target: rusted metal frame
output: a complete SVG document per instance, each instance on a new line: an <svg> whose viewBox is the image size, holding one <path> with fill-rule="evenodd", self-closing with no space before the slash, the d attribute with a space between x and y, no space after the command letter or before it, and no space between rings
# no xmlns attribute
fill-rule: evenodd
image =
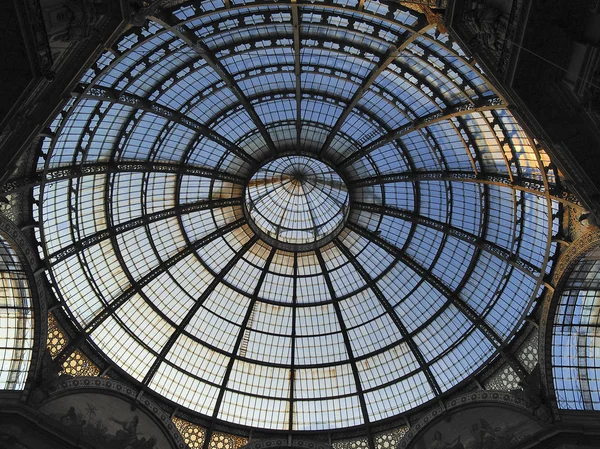
<svg viewBox="0 0 600 449"><path fill-rule="evenodd" d="M380 147L407 134L436 123L442 122L451 118L475 112L479 112L493 109L504 106L498 97L488 97L477 101L474 105L470 103L462 103L445 108L443 111L436 112L419 118L410 123L404 125L377 139L360 150L347 158L340 163L341 167L352 163Z"/></svg>
<svg viewBox="0 0 600 449"><path fill-rule="evenodd" d="M125 105L161 116L171 121L182 125L205 136L211 140L226 148L247 162L252 164L256 164L255 160L243 150L227 139L206 126L195 120L186 116L180 112L166 106L135 95L119 91L115 89L97 86L83 85L80 84L73 95L82 98L94 99L104 101Z"/></svg>
<svg viewBox="0 0 600 449"><path fill-rule="evenodd" d="M337 120L318 153L320 154L327 150L335 137L352 111L361 99L366 91L368 91L375 81L388 67L409 44L416 40L418 36L430 27L424 20L424 17L420 17L420 22L417 26L418 32L413 32L408 36L404 35L411 32L407 31L395 44L390 46L386 54L381 56L379 61L373 68L368 76L364 78L361 84L355 92L345 108Z"/></svg>
<svg viewBox="0 0 600 449"><path fill-rule="evenodd" d="M515 254L493 243L486 240L483 235L479 236L455 227L450 224L419 215L412 211L402 210L387 206L355 202L352 206L358 210L364 210L380 214L388 215L419 224L455 237L472 245L497 257L505 262L537 280L540 273L540 269L534 266L529 262L520 258Z"/></svg>
<svg viewBox="0 0 600 449"><path fill-rule="evenodd" d="M161 364L166 357L178 338L183 332L191 320L215 289L236 264L256 242L259 238L253 235L228 262L214 278L210 284L187 312L185 316L177 326L148 371L142 381L142 385L148 385Z"/></svg>
<svg viewBox="0 0 600 449"><path fill-rule="evenodd" d="M370 426L370 420L360 376L349 338L347 329L343 317L335 289L333 285L325 262L319 248L314 251L317 258L333 304L338 322L344 342L353 374L356 389L359 400L364 422L367 432L367 437L370 449L375 449L372 432Z"/></svg>
<svg viewBox="0 0 600 449"><path fill-rule="evenodd" d="M289 392L290 404L288 419L290 430L294 430L293 426L294 422L293 417L294 417L295 401L294 402L295 394L295 380L296 370L295 366L296 338L296 317L297 313L296 309L297 301L297 284L298 262L298 253L294 251L293 255L294 259L293 266L293 281L292 304L292 314L291 345L290 353L291 351L290 370L290 388Z"/></svg>
<svg viewBox="0 0 600 449"><path fill-rule="evenodd" d="M176 35L190 48L206 61L227 85L238 100L243 106L257 128L261 133L270 151L273 155L277 155L277 149L275 145L256 111L234 78L219 60L211 49L185 24L178 23L178 19L172 15L164 11L152 18Z"/></svg>
<svg viewBox="0 0 600 449"><path fill-rule="evenodd" d="M258 299L265 278L269 271L269 267L278 249L272 247L250 299L245 315L241 324L240 329L233 348L230 354L230 358L224 374L218 396L216 399L212 417L217 418L222 404L225 393L238 352L244 338L245 333L249 331L248 325L251 324L251 319L254 307ZM258 236L254 235L253 240L258 241ZM209 292L212 292L213 288L209 288Z"/></svg>
<svg viewBox="0 0 600 449"><path fill-rule="evenodd" d="M369 288L375 295L383 308L393 321L403 340L405 340L415 357L431 388L433 393L437 396L442 393L441 389L429 367L421 351L410 335L407 329L398 315L378 286L364 268L356 259L347 247L337 237L334 242L367 284Z"/></svg>
<svg viewBox="0 0 600 449"><path fill-rule="evenodd" d="M293 33L294 57L294 70L296 85L295 95L296 97L296 130L297 136L296 143L297 149L300 149L301 144L302 114L301 106L302 102L302 92L301 75L302 71L301 62L301 56L300 13L299 8L296 0L291 0L291 13Z"/></svg>

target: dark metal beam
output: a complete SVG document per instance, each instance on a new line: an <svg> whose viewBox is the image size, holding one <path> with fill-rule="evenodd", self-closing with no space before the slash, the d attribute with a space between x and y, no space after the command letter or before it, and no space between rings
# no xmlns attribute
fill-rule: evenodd
<svg viewBox="0 0 600 449"><path fill-rule="evenodd" d="M433 274L393 245L361 226L351 222L347 222L347 227L358 234L380 246L396 259L409 267L431 285L439 292L451 301L473 325L483 333L486 337L499 351L504 342L500 336L490 327L480 315L451 289Z"/></svg>
<svg viewBox="0 0 600 449"><path fill-rule="evenodd" d="M269 267L277 251L276 247L272 247L252 294L235 343L230 354L230 358L224 374L218 396L216 399L212 417L217 418L220 410L227 385L228 384L238 351L240 352L249 331L248 325L251 324L254 313L254 307L258 299L262 285L269 271ZM242 357L246 354L240 354ZM256 240L259 237L255 236Z"/></svg>
<svg viewBox="0 0 600 449"><path fill-rule="evenodd" d="M348 332L339 303L336 292L332 282L325 262L320 249L316 249L315 254L317 258L332 301L343 338L346 350L347 351L360 404L364 423L367 427L368 440L372 442L372 433L369 425L370 421L368 410L356 361L348 334Z"/></svg>
<svg viewBox="0 0 600 449"><path fill-rule="evenodd" d="M462 103L448 107L442 110L417 119L398 128L375 140L347 158L340 163L341 167L351 164L380 147L407 134L420 129L458 116L491 110L505 107L501 99L495 96L481 99L477 101L473 104L469 102Z"/></svg>
<svg viewBox="0 0 600 449"><path fill-rule="evenodd" d="M236 264L257 241L259 236L253 235L227 263L215 277L200 296L189 310L173 332L168 340L163 347L159 355L153 363L146 374L142 382L144 385L148 385L161 364L175 343L178 338L204 303L229 272Z"/></svg>
<svg viewBox="0 0 600 449"><path fill-rule="evenodd" d="M388 67L398 56L402 52L416 39L425 31L431 27L426 21L424 16L420 16L419 21L414 27L419 31L407 31L395 44L390 46L386 55L382 56L369 75L363 79L362 83L355 92L335 124L318 153L321 154L326 151L350 114L358 104L366 91L372 86L375 81Z"/></svg>
<svg viewBox="0 0 600 449"><path fill-rule="evenodd" d="M425 376L433 392L436 396L442 393L441 389L426 361L421 351L409 334L408 330L379 287L361 264L356 259L345 245L337 237L334 242L367 284L370 289L374 293L381 305L393 321L401 336L407 343Z"/></svg>
<svg viewBox="0 0 600 449"><path fill-rule="evenodd" d="M300 149L301 143L301 132L302 126L301 111L302 95L301 74L302 70L301 63L301 54L300 49L301 45L300 26L300 14L298 5L296 0L291 0L291 13L293 33L294 51L294 70L296 86L295 96L296 94L296 130L297 136L296 143L297 149Z"/></svg>
<svg viewBox="0 0 600 449"><path fill-rule="evenodd" d="M289 429L293 431L293 421L295 405L294 399L295 393L295 384L296 366L295 362L296 342L296 336L297 296L297 286L298 264L298 253L294 252L293 256L294 258L293 267L292 306L291 331L290 368L290 388L289 390L290 406L288 418L289 425Z"/></svg>
<svg viewBox="0 0 600 449"><path fill-rule="evenodd" d="M412 211L399 209L387 206L358 202L351 205L356 209L395 217L434 229L457 238L471 244L477 248L492 254L507 263L513 266L537 280L540 275L540 269L529 262L512 253L508 250L484 239L483 237L473 234L451 225L428 217L422 216Z"/></svg>
<svg viewBox="0 0 600 449"><path fill-rule="evenodd" d="M277 149L271 137L262 121L254 108L234 78L227 70L211 49L185 24L178 23L180 20L168 12L164 11L155 15L153 19L180 38L189 47L201 57L220 77L230 89L249 115L254 124L260 132L273 156L277 155Z"/></svg>
<svg viewBox="0 0 600 449"><path fill-rule="evenodd" d="M381 184L400 182L429 181L444 181L465 182L509 188L519 191L545 196L546 192L546 188L543 181L532 179L514 177L511 182L510 176L502 174L476 174L472 172L454 171L416 171L385 175L381 175L348 182L347 184L349 188L358 188ZM550 193L552 199L560 202L578 204L576 198L569 192L561 190L556 186Z"/></svg>
<svg viewBox="0 0 600 449"><path fill-rule="evenodd" d="M236 184L243 185L247 182L246 178L238 175L232 174L213 168L207 168L190 164L152 162L144 161L104 162L92 163L88 163L80 165L62 166L44 171L37 172L34 177L10 180L10 184L15 186L14 190L29 189L37 185L44 183L109 173L141 172L146 173L152 172L157 173L169 173L181 175L186 175L202 177L229 182Z"/></svg>
<svg viewBox="0 0 600 449"><path fill-rule="evenodd" d="M204 237L194 242L192 246L187 246L176 253L171 257L163 261L118 296L97 315L90 322L84 329L85 334L89 334L103 322L107 317L111 315L130 298L153 280L173 266L200 248L214 240L221 237L245 224L247 220L243 217L216 230Z"/></svg>
<svg viewBox="0 0 600 449"><path fill-rule="evenodd" d="M200 201L186 204L146 215L120 223L110 228L97 232L75 242L48 256L46 262L51 266L56 264L85 249L95 245L104 240L108 239L113 235L117 235L142 226L171 217L177 216L203 210L210 209L242 205L242 198L233 198L229 199Z"/></svg>
<svg viewBox="0 0 600 449"><path fill-rule="evenodd" d="M87 98L111 102L128 106L146 111L168 119L173 122L180 124L203 135L227 149L238 156L245 161L254 165L257 164L256 160L250 155L223 136L208 127L178 111L164 105L159 104L148 99L107 87L93 86L80 84L74 91L73 96L81 98Z"/></svg>

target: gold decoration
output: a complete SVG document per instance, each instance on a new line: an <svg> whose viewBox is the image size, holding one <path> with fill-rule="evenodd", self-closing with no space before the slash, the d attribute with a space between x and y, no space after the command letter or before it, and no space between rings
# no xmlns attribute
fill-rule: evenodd
<svg viewBox="0 0 600 449"><path fill-rule="evenodd" d="M206 430L203 428L187 421L173 416L172 421L180 433L185 443L192 449L198 449L202 448L206 437Z"/></svg>
<svg viewBox="0 0 600 449"><path fill-rule="evenodd" d="M66 374L72 376L84 376L95 377L100 374L100 370L82 353L78 350L76 350L64 361L60 374Z"/></svg>
<svg viewBox="0 0 600 449"><path fill-rule="evenodd" d="M415 11L425 15L429 24L436 25L439 32L443 34L447 34L448 32L447 28L445 27L443 14L438 12L434 12L431 7L426 5L414 3L406 2L399 2L404 6Z"/></svg>
<svg viewBox="0 0 600 449"><path fill-rule="evenodd" d="M218 432L214 432L211 436L211 440L209 444L209 449L238 449L248 443L248 439Z"/></svg>
<svg viewBox="0 0 600 449"><path fill-rule="evenodd" d="M53 359L63 349L68 342L68 338L58 323L56 319L52 313L48 313L48 326L47 347Z"/></svg>
<svg viewBox="0 0 600 449"><path fill-rule="evenodd" d="M395 449L398 445L400 441L407 432L408 430L408 426L402 426L402 427L395 429L376 435L374 439L376 449Z"/></svg>

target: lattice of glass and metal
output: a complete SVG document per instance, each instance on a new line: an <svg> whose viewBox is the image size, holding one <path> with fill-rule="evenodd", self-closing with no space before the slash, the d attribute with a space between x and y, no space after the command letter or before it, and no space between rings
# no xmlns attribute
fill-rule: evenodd
<svg viewBox="0 0 600 449"><path fill-rule="evenodd" d="M33 346L33 316L31 298L27 275L16 253L8 241L0 236L0 390L18 390L24 388L30 366Z"/></svg>
<svg viewBox="0 0 600 449"><path fill-rule="evenodd" d="M552 370L557 403L560 408L578 410L600 410L600 248L591 251L580 260L569 275L560 296L554 321L552 339Z"/></svg>
<svg viewBox="0 0 600 449"><path fill-rule="evenodd" d="M558 228L558 207L550 192L554 179L547 177L550 159L529 139L474 61L418 13L399 4L336 1L260 3L216 0L186 3L160 11L145 26L130 29L88 69L43 142L37 169L42 182L34 191L40 254L49 268L46 272L69 316L99 351L138 383L208 420L268 429L316 431L377 423L439 398L483 368L516 333L543 287L557 245L550 240ZM255 198L272 182L282 184L295 178L296 187L266 205ZM310 174L286 173L285 158L306 161ZM304 192L311 178L325 207ZM275 163L275 178L266 174Z"/></svg>

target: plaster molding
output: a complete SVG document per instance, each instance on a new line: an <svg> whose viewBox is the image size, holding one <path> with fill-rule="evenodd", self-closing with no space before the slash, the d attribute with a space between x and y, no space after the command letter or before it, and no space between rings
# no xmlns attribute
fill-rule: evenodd
<svg viewBox="0 0 600 449"><path fill-rule="evenodd" d="M545 420L540 418L536 412L537 407L530 403L508 392L502 391L484 390L470 393L454 398L444 404L445 408L440 405L436 407L423 416L417 423L410 428L398 445L396 449L405 449L414 441L432 424L443 416L447 416L451 412L464 407L470 407L479 405L500 406L516 409L523 413L531 415L533 419L541 423Z"/></svg>
<svg viewBox="0 0 600 449"><path fill-rule="evenodd" d="M56 383L55 387L50 393L48 397L41 405L58 397L81 392L87 392L104 393L116 396L134 403L138 406L156 421L161 423L166 433L172 437L176 448L181 449L188 449L188 447L168 414L164 411L149 397L140 393L137 389L112 379L96 377L77 377L75 378L61 379Z"/></svg>

